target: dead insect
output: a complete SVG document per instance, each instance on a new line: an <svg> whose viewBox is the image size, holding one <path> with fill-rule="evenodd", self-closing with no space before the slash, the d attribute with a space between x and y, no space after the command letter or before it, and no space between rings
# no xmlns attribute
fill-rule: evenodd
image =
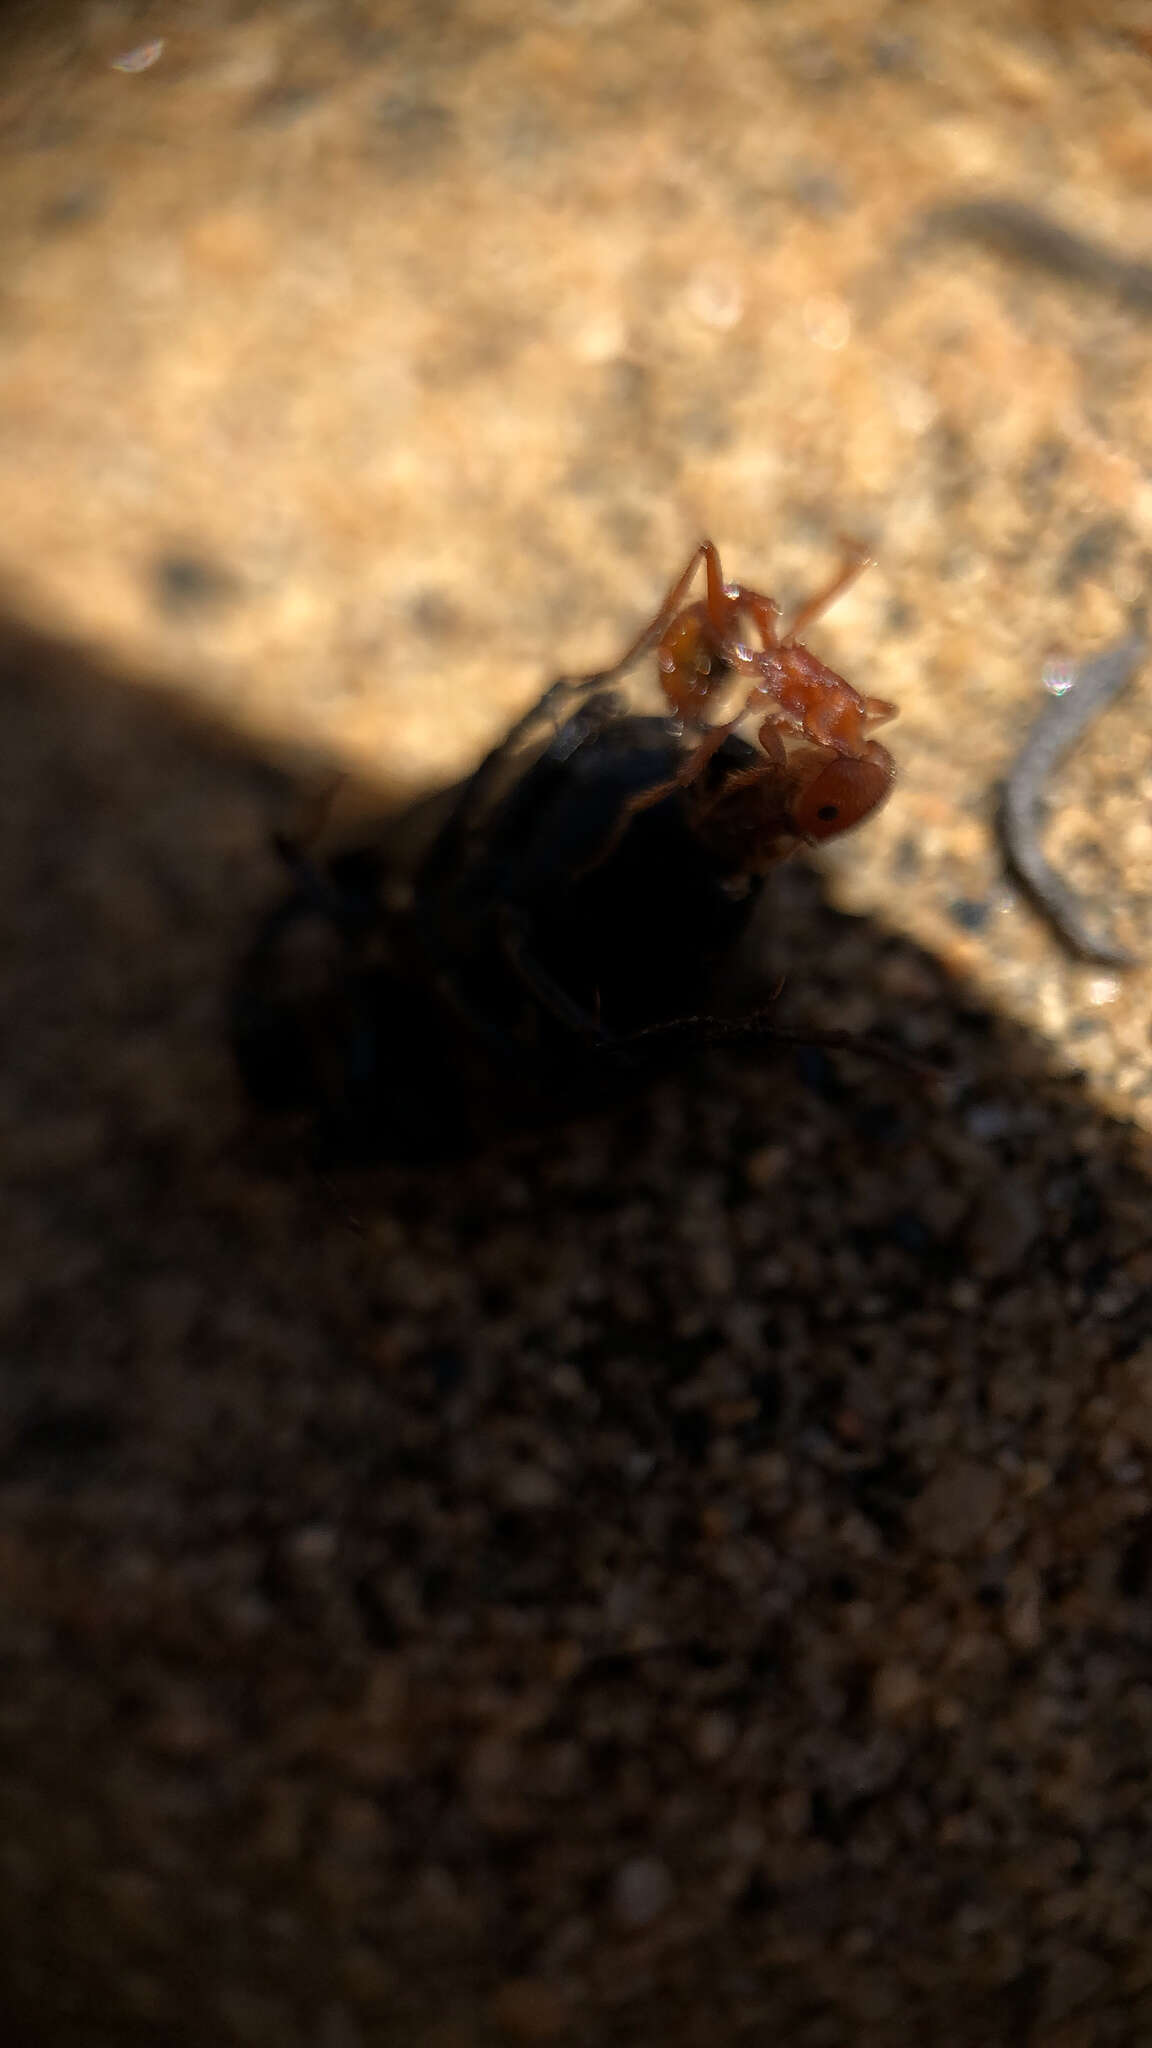
<svg viewBox="0 0 1152 2048"><path fill-rule="evenodd" d="M395 818L375 847L354 847L323 861L281 840L294 886L257 932L232 995L232 1040L244 1080L257 1102L308 1116L329 1159L435 1159L469 1151L500 1132L600 1105L665 1064L680 1047L734 1037L790 1039L765 1016L724 1020L707 1012L717 968L744 931L766 869L800 845L828 839L872 814L892 786L893 762L868 734L895 707L861 695L803 648L795 635L863 565L857 558L781 638L773 600L723 579L715 547L705 541L644 630L611 669L553 683L464 783ZM633 712L611 686L653 647L672 717ZM708 570L705 599L685 601L699 563ZM754 746L736 730L749 714L759 719ZM821 1043L856 1043L833 1032Z"/></svg>

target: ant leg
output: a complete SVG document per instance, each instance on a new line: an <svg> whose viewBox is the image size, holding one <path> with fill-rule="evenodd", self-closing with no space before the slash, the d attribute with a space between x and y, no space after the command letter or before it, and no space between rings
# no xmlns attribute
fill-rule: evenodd
<svg viewBox="0 0 1152 2048"><path fill-rule="evenodd" d="M622 808L621 817L613 837L613 847L632 817L662 800L666 796L687 787L696 780L733 731L738 719L707 727L674 776L631 797Z"/></svg>
<svg viewBox="0 0 1152 2048"><path fill-rule="evenodd" d="M756 678L739 712L727 724L724 730L730 732L737 729L750 714L759 713L761 718L757 733L758 743L766 755L780 767L787 761L781 730L796 733L804 730L802 719L779 700L783 674L781 664L769 650L763 650L760 655L753 657L750 666ZM764 716L766 705L774 707Z"/></svg>
<svg viewBox="0 0 1152 2048"><path fill-rule="evenodd" d="M591 859L575 872L573 879L578 880L602 866L616 851L636 817L689 785L700 773L708 761L728 737L731 727L725 724L708 728L700 742L685 759L676 774L635 793L624 802L604 842Z"/></svg>
<svg viewBox="0 0 1152 2048"><path fill-rule="evenodd" d="M847 540L842 542L844 557L840 568L830 582L802 605L794 616L783 639L785 645L794 643L802 632L817 618L844 592L873 561L868 549L860 542Z"/></svg>
<svg viewBox="0 0 1152 2048"><path fill-rule="evenodd" d="M759 700L759 692L754 690L736 718L707 727L674 776L635 795L624 805L606 852L612 851L633 817L677 790L686 788L698 779L711 760ZM772 774L787 766L787 753L774 721L769 717L760 727L758 738ZM728 779L724 789L735 787L742 781L764 779L764 772L759 764ZM597 866L606 853L597 857Z"/></svg>
<svg viewBox="0 0 1152 2048"><path fill-rule="evenodd" d="M736 790L751 788L770 780L778 782L789 773L789 757L782 737L774 719L766 718L757 732L758 742L766 758L729 774L717 789L701 803L701 812L705 815ZM723 739L730 728L711 728L705 739L710 743L704 760L693 772L698 773L717 749L712 736L718 732ZM704 751L703 746L690 758L689 767L694 764L698 754ZM682 772L682 778L685 782L693 778Z"/></svg>
<svg viewBox="0 0 1152 2048"><path fill-rule="evenodd" d="M765 720L759 735L766 758L728 775L716 788L697 800L696 822L706 833L711 818L732 800L753 791L764 792L736 814L741 843L739 869L746 876L762 875L797 849L801 841L790 814L798 780L779 731L771 720Z"/></svg>
<svg viewBox="0 0 1152 2048"><path fill-rule="evenodd" d="M608 861L617 850L634 820L638 815L676 793L683 786L682 777L679 773L632 795L624 802L602 846L571 876L574 881L581 880Z"/></svg>
<svg viewBox="0 0 1152 2048"><path fill-rule="evenodd" d="M579 872L577 879L601 866L617 849L634 819L641 813L694 783L758 698L754 692L736 718L707 728L675 774L631 796L623 805L604 844ZM786 751L772 721L767 719L761 730L761 742L770 758L766 768L776 776L786 765ZM763 780L765 771L757 766L741 772L724 784L724 794L742 780ZM771 742L764 741L765 730L771 731ZM704 809L713 808L710 801Z"/></svg>
<svg viewBox="0 0 1152 2048"><path fill-rule="evenodd" d="M725 583L718 551L712 542L704 541L699 551L704 557L707 567L706 614L716 640L730 666L741 666L733 629L742 613L749 615L760 632L765 649L773 649L779 644L777 626L781 609L771 597L748 586Z"/></svg>
<svg viewBox="0 0 1152 2048"><path fill-rule="evenodd" d="M697 551L706 562L706 609L709 622L718 640L723 642L726 638L734 617L743 601L756 593L745 593L741 586L728 586L725 582L718 550L712 540L704 540Z"/></svg>
<svg viewBox="0 0 1152 2048"><path fill-rule="evenodd" d="M593 680L601 684L612 681L620 675L660 640L682 605L702 560L708 563L709 606L713 600L715 584L724 590L718 555L711 541L703 541L695 548L684 570L674 581L653 617L611 668L600 672Z"/></svg>
<svg viewBox="0 0 1152 2048"><path fill-rule="evenodd" d="M757 741L766 759L730 774L713 796L705 799L702 808L705 812L712 809L715 803L736 789L751 787L770 778L778 779L788 771L789 757L776 721L770 717L764 719L757 732ZM710 728L699 746L690 757L677 779L681 786L695 779L740 719L727 725ZM745 716L750 706L746 706L740 717Z"/></svg>
<svg viewBox="0 0 1152 2048"><path fill-rule="evenodd" d="M738 718L707 727L695 746L680 767L674 780L673 786L683 788L688 786L697 779L741 721L744 715L743 710Z"/></svg>
<svg viewBox="0 0 1152 2048"><path fill-rule="evenodd" d="M788 754L777 721L770 716L762 721L757 732L757 741L761 749L771 763L778 769L786 768L788 764Z"/></svg>

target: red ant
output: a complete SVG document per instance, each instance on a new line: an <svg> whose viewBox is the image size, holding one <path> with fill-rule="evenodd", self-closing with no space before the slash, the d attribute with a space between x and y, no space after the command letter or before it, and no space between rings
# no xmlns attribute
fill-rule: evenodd
<svg viewBox="0 0 1152 2048"><path fill-rule="evenodd" d="M897 716L897 707L885 699L864 696L804 646L798 637L868 565L870 556L854 546L831 583L801 606L784 634L779 633L780 608L772 598L748 586L725 582L717 547L707 539L698 545L653 617L612 670L587 679L599 687L655 646L661 684L676 719L701 735L672 779L637 794L624 806L614 837L622 835L635 815L679 788L693 792L692 808L698 828L710 836L726 812L732 838L732 800L740 794L741 869L748 874L762 872L781 856L785 842L820 844L865 821L888 797L896 770L890 753L870 736L870 729ZM707 793L698 780L709 762L746 717L761 713L756 739L765 760L735 773ZM713 723L706 716L734 678L751 684L731 717ZM684 602L700 564L706 569L705 597ZM760 638L756 646L745 637L747 622ZM799 735L813 744L803 748L787 744Z"/></svg>

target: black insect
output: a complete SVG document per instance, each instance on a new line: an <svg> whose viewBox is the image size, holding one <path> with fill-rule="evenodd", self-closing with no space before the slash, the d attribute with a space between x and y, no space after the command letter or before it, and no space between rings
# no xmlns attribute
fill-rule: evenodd
<svg viewBox="0 0 1152 2048"><path fill-rule="evenodd" d="M470 1152L499 1133L600 1106L653 1074L686 1046L739 1037L786 1038L763 1013L731 1021L708 1014L717 969L745 930L765 870L800 844L833 836L876 808L892 779L889 757L859 734L814 743L799 711L781 711L781 728L751 744L737 734L755 653L734 637L741 601L771 602L738 586L724 586L722 633L712 631L705 604L684 604L688 578L681 576L648 627L613 669L553 684L466 781L395 819L379 841L319 861L295 844L279 842L293 885L259 931L236 980L231 1035L244 1081L259 1104L304 1114L329 1160L432 1160ZM651 646L682 661L687 640L708 658L707 699L720 695L726 667L734 669L741 708L726 724L636 714L609 686ZM805 688L816 705L815 659L776 635L773 620L756 712L786 665L805 660ZM842 696L851 687L822 669Z"/></svg>

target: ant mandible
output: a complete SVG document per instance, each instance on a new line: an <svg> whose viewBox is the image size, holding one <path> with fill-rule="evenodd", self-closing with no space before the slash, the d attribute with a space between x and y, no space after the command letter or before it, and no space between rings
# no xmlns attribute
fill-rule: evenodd
<svg viewBox="0 0 1152 2048"><path fill-rule="evenodd" d="M620 674L655 645L661 687L677 720L700 735L671 781L635 795L625 807L617 829L622 834L634 816L678 788L691 790L721 745L750 715L761 714L756 736L764 760L728 779L716 798L697 798L695 809L701 826L714 806L742 793L747 872L761 871L780 857L784 836L798 843L820 844L859 824L876 811L889 795L896 770L890 753L870 736L871 729L897 716L897 707L885 699L863 695L804 646L798 636L853 582L871 560L864 548L852 546L831 582L801 606L784 634L779 633L780 606L768 595L724 578L718 549L710 539L698 544L655 614L608 675ZM750 684L731 717L714 722L707 716L734 680ZM706 572L705 597L687 603L687 594L701 564ZM761 830L757 826L754 792L762 799ZM745 637L748 623L759 638L758 646ZM799 737L811 743L807 747L788 746Z"/></svg>

